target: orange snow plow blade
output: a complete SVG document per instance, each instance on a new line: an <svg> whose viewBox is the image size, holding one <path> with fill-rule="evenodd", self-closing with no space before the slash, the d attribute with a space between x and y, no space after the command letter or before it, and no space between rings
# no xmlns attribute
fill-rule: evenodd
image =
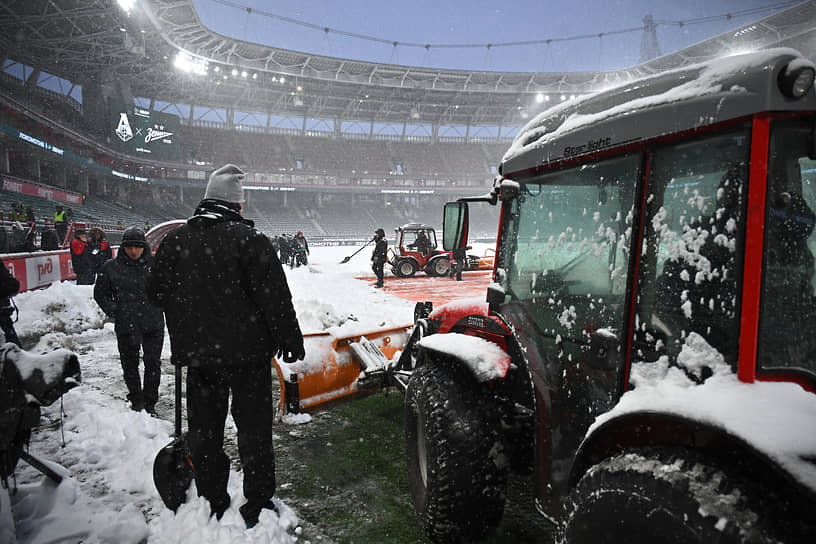
<svg viewBox="0 0 816 544"><path fill-rule="evenodd" d="M491 248L487 248L482 256L478 258L477 264L469 269L473 270L492 270L494 266L495 254L495 250Z"/></svg>
<svg viewBox="0 0 816 544"><path fill-rule="evenodd" d="M385 383L385 367L405 345L413 325L405 325L349 336L336 337L327 332L304 334L305 360L289 364L273 358L281 393L278 413L284 415L290 413L312 413L339 403L375 393L381 390Z"/></svg>

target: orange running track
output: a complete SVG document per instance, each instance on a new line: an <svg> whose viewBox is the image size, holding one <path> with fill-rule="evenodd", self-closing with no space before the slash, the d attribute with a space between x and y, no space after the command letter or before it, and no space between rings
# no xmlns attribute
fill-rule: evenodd
<svg viewBox="0 0 816 544"><path fill-rule="evenodd" d="M461 283L447 277L433 277L423 274L419 274L411 278L401 278L394 276L385 277L383 290L388 293L410 301L432 301L435 307L457 299L478 297L485 298L487 287L491 281L492 270L463 271ZM368 283L373 287L376 282L376 278L371 276L357 278Z"/></svg>

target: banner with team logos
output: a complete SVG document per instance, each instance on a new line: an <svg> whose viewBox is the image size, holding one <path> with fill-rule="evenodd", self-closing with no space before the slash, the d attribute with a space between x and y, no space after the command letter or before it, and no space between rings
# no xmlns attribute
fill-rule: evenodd
<svg viewBox="0 0 816 544"><path fill-rule="evenodd" d="M111 122L109 135L112 145L117 149L128 154L158 160L178 160L181 154L180 137L180 123L179 116L147 109L131 104L125 104L111 101L110 118Z"/></svg>

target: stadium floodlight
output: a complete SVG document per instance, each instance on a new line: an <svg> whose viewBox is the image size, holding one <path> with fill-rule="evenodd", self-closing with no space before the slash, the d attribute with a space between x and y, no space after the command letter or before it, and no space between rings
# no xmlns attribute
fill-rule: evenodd
<svg viewBox="0 0 816 544"><path fill-rule="evenodd" d="M237 69L233 69L232 71L232 75L235 76L239 75L238 74L238 70Z"/></svg>
<svg viewBox="0 0 816 544"><path fill-rule="evenodd" d="M540 104L540 103L544 102L545 99L543 93L537 93L536 98L536 102Z"/></svg>
<svg viewBox="0 0 816 544"><path fill-rule="evenodd" d="M122 10L126 12L129 15L135 5L136 0L116 0Z"/></svg>
<svg viewBox="0 0 816 544"><path fill-rule="evenodd" d="M279 80L281 84L285 83L285 79L282 75Z"/></svg>
<svg viewBox="0 0 816 544"><path fill-rule="evenodd" d="M182 71L199 75L206 75L209 70L209 62L204 59L195 57L183 51L178 51L174 60L174 67Z"/></svg>
<svg viewBox="0 0 816 544"><path fill-rule="evenodd" d="M247 73L246 71L242 71L241 74L242 77L246 78L248 74Z"/></svg>

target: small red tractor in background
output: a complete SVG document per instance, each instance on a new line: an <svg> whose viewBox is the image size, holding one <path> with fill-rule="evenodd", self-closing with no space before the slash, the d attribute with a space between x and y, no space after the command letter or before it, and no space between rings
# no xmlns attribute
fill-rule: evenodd
<svg viewBox="0 0 816 544"><path fill-rule="evenodd" d="M389 251L389 263L392 267L392 271L397 277L406 278L414 276L417 271L423 271L430 276L447 276L450 272L452 260L451 252L438 249L436 234L434 228L423 224L410 223L396 229L396 238L395 249Z"/></svg>

